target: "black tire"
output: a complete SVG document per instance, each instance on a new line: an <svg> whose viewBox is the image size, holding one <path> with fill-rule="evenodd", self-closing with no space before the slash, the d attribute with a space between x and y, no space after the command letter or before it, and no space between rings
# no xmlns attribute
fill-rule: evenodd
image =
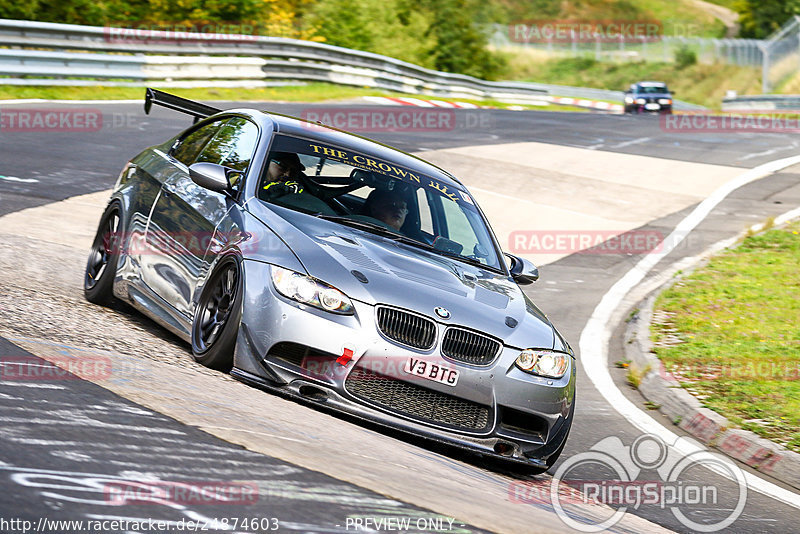
<svg viewBox="0 0 800 534"><path fill-rule="evenodd" d="M210 276L199 298L192 325L191 339L193 355L196 361L208 367L227 372L233 367L233 355L241 317L243 284L240 262L232 255L221 260Z"/></svg>
<svg viewBox="0 0 800 534"><path fill-rule="evenodd" d="M84 276L84 296L91 303L107 306L113 303L114 299L113 292L113 284L116 273L121 244L119 232L121 218L119 205L115 203L108 207L101 218L91 249Z"/></svg>

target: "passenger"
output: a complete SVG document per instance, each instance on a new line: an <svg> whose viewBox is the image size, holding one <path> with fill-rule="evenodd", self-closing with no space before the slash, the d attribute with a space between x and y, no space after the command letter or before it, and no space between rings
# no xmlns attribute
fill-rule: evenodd
<svg viewBox="0 0 800 534"><path fill-rule="evenodd" d="M405 221L408 211L407 202L399 192L375 189L369 194L364 205L364 213L383 222L399 232Z"/></svg>
<svg viewBox="0 0 800 534"><path fill-rule="evenodd" d="M270 161L267 171L267 175L262 188L264 191L263 196L273 199L283 195L303 192L303 184L298 180L305 169L296 153L282 152L275 152L270 154Z"/></svg>

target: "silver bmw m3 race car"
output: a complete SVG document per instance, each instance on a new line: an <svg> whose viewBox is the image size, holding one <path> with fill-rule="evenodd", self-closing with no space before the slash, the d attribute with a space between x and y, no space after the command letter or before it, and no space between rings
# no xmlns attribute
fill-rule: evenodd
<svg viewBox="0 0 800 534"><path fill-rule="evenodd" d="M250 109L220 110L148 88L144 110L158 104L194 116L195 124L174 138L140 152L123 168L102 216L86 268L84 291L89 301L105 305L117 298L129 303L188 342L198 363L222 370L251 385L315 403L375 423L542 471L553 465L564 446L573 419L576 367L571 347L519 286L536 281L539 272L529 261L504 253L470 192L449 173L414 156L349 133L291 117Z"/></svg>

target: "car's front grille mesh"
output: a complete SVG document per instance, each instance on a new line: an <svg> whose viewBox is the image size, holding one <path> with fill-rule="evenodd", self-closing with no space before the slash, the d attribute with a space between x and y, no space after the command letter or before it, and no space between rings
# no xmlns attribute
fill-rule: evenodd
<svg viewBox="0 0 800 534"><path fill-rule="evenodd" d="M420 349L428 349L433 346L436 335L436 327L434 322L417 315L393 308L377 307L378 327L383 334L391 339L412 347Z"/></svg>
<svg viewBox="0 0 800 534"><path fill-rule="evenodd" d="M327 363L334 362L338 356L328 353L300 344L289 342L279 342L272 347L269 351L267 357L275 358L290 363L299 367L309 368L313 369Z"/></svg>
<svg viewBox="0 0 800 534"><path fill-rule="evenodd" d="M457 327L451 327L446 332L442 344L442 354L454 360L477 365L486 365L492 362L499 352L501 344L496 340L481 334Z"/></svg>
<svg viewBox="0 0 800 534"><path fill-rule="evenodd" d="M387 409L431 423L435 423L465 430L483 430L489 426L489 408L479 404L425 388L418 385L378 374L357 365L346 380L345 387L354 396L364 399Z"/></svg>

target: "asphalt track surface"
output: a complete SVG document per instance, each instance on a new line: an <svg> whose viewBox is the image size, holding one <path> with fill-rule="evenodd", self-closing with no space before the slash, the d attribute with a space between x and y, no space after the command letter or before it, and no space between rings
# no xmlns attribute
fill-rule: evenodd
<svg viewBox="0 0 800 534"><path fill-rule="evenodd" d="M37 415L37 403L45 413L54 404L93 410L93 419L102 413L115 423L164 430L149 433L141 440L143 459L127 458L125 471L148 471L148 460L164 458L153 470L170 466L178 479L191 480L203 471L197 468L221 450L246 458L242 472L226 461L222 479L252 479L260 473L268 484L291 472L291 483L299 490L288 495L277 490L265 504L284 520L287 529L314 531L335 530L347 516L385 513L388 506L415 518L439 516L272 458L239 449L165 417L139 407L92 384L77 380L52 385L64 387L25 392L24 399L9 384L0 384L0 400L5 418L0 448L0 514L34 518L46 511L55 517L74 518L99 513L86 503L68 506L39 480L38 492L18 482L37 478L12 469L46 468L51 478L59 469L74 478L93 472L100 478L118 476L124 470L114 460L131 434L118 427L113 434L75 429L79 435L59 432L58 440L83 442L93 452L81 461L80 453L61 454L49 428L24 423ZM450 132L372 133L368 136L409 151L529 141L747 168L796 153L798 142L789 134L687 134L664 132L657 118L566 113L481 111L458 112L464 125ZM82 194L110 188L124 160L143 148L182 130L187 124L183 116L165 110L145 118L138 105L87 105L47 104L47 108L92 107L102 110L107 126L100 132L46 134L34 132L0 133L0 175L17 179L0 179L0 215ZM575 346L588 316L611 285L635 264L636 258L615 255L577 254L543 267L541 281L527 291ZM800 204L800 171L790 168L737 190L720 204L683 245L655 266L653 276L682 257L698 254L711 244ZM609 406L579 369L578 404L574 426L561 462L614 435L629 446L641 433ZM760 494L749 491L745 510L727 532L798 532L797 509ZM669 509L644 505L633 513L675 531L690 531ZM304 488L323 488L347 498L325 500L326 506L302 506ZM692 473L689 477L713 483L729 501L736 489L729 481L709 473ZM648 223L643 229L667 232L689 212L689 208ZM196 462L167 460L169 447L183 447L203 457ZM612 370L621 390L640 407L645 401L625 385L623 371ZM688 512L697 522L728 511L688 508ZM275 111L298 115L313 107L298 105L269 105ZM620 331L610 346L611 363L622 353ZM5 343L0 346L1 354L18 356L24 352ZM610 474L596 471L582 477L602 479ZM109 450L98 453L96 443L109 444ZM182 440L190 440L195 446L184 447ZM141 514L153 515L151 506ZM271 516L262 508L260 516ZM668 420L663 424L676 431ZM167 516L175 520L174 509Z"/></svg>

